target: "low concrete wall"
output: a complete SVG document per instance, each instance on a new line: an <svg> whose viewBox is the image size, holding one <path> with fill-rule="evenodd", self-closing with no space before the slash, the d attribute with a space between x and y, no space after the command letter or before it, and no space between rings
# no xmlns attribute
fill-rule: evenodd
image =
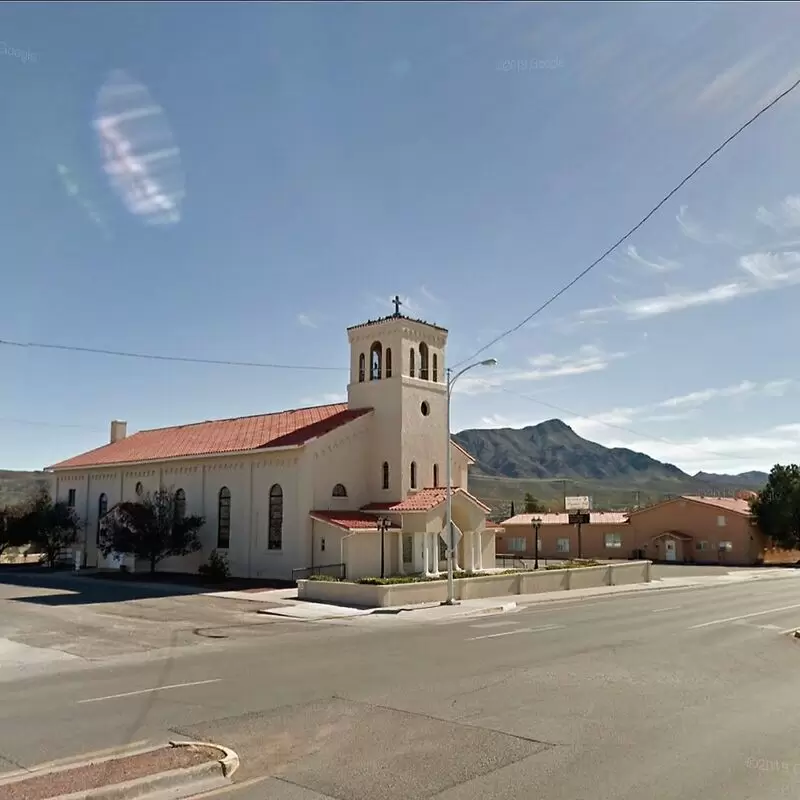
<svg viewBox="0 0 800 800"><path fill-rule="evenodd" d="M576 589L650 582L651 561L634 561L593 567L532 571L456 579L455 584L456 598L462 600L525 594L543 593ZM446 580L386 585L372 585L333 581L316 581L300 580L298 584L298 597L302 599L354 607L375 608L441 602L447 598Z"/></svg>

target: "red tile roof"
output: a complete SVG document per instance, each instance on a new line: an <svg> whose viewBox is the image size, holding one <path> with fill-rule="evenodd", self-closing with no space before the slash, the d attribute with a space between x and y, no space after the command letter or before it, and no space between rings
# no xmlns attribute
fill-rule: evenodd
<svg viewBox="0 0 800 800"><path fill-rule="evenodd" d="M427 512L445 502L447 495L447 488L437 487L439 488L427 488L411 493L405 500L385 503L372 503L363 507L362 511L393 513ZM460 495L467 498L487 512L491 510L463 488L457 487L453 489L453 496Z"/></svg>
<svg viewBox="0 0 800 800"><path fill-rule="evenodd" d="M358 511L311 511L310 516L314 519L350 531L356 530L371 531L377 530L377 517L373 514L368 514ZM396 529L399 527L390 523L389 529Z"/></svg>
<svg viewBox="0 0 800 800"><path fill-rule="evenodd" d="M254 416L208 421L178 426L140 431L125 438L55 464L48 469L80 468L123 463L135 463L301 445L365 414L372 409L348 409L347 404L332 404Z"/></svg>
<svg viewBox="0 0 800 800"><path fill-rule="evenodd" d="M741 514L749 516L751 513L749 500L741 498L727 498L717 497L695 496L686 495L682 497L684 499Z"/></svg>

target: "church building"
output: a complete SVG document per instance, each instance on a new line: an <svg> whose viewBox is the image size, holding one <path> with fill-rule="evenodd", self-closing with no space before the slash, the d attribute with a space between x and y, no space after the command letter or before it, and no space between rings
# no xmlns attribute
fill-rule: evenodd
<svg viewBox="0 0 800 800"><path fill-rule="evenodd" d="M381 575L381 538L384 541L384 574L437 574L445 568L445 546L438 534L444 529L447 492L445 484L448 439L445 329L401 314L397 300L395 314L349 327L350 373L346 403L342 403L127 433L126 422L112 421L109 443L51 466L53 496L73 507L83 523L82 560L87 567L108 566L97 547L102 518L119 502L136 500L162 487L176 492L181 509L205 517L200 553L167 559L158 566L162 570L194 572L214 549L227 554L233 577L290 579L311 569L336 574L335 564L343 564L347 579ZM495 530L485 521L488 508L467 491L469 454L452 441L453 521L462 533L457 552L457 568L478 571L495 567Z"/></svg>

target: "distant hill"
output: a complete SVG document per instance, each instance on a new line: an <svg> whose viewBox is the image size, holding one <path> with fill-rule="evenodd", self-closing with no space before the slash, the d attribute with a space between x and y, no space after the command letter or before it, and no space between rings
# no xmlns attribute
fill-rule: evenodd
<svg viewBox="0 0 800 800"><path fill-rule="evenodd" d="M661 462L647 455L625 448L609 448L582 438L561 420L553 419L534 426L517 429L468 429L454 435L454 439L475 457L477 463L470 471L470 489L493 508L496 518L509 512L511 500L520 503L527 491L554 510L562 510L564 495L592 495L595 508L621 509L656 502L667 497L682 494L708 494L732 496L741 489L760 490L768 478L764 472L749 472L738 475L724 475L701 472L691 476L674 465Z"/></svg>
<svg viewBox="0 0 800 800"><path fill-rule="evenodd" d="M30 471L0 470L0 506L11 505L26 499L41 485L49 484L48 476L44 472Z"/></svg>

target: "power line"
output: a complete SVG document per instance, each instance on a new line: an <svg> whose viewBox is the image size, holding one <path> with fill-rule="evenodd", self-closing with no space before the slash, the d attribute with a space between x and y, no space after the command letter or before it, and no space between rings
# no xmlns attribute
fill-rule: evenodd
<svg viewBox="0 0 800 800"><path fill-rule="evenodd" d="M743 124L719 145L689 173L638 222L610 247L565 285L515 326L502 333L468 357L454 364L451 368L455 368L476 357L503 339L519 330L575 285L638 230L691 179L734 140L760 117L796 89L800 83L800 78L787 89L778 95Z"/></svg>
<svg viewBox="0 0 800 800"><path fill-rule="evenodd" d="M347 368L330 366L281 364L257 362L251 362L217 359L209 359L203 358L140 353L65 345L35 342L22 342L0 339L0 344L11 347L47 349L95 354L139 359L212 365L270 369L318 371L346 371Z"/></svg>

